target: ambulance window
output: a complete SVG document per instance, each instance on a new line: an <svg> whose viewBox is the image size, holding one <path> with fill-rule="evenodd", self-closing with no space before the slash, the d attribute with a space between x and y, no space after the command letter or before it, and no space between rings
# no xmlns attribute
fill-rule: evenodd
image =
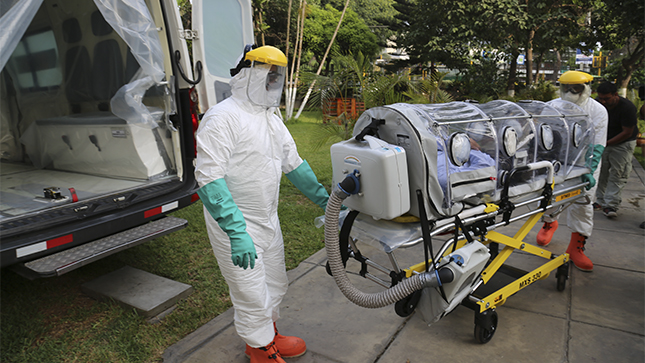
<svg viewBox="0 0 645 363"><path fill-rule="evenodd" d="M204 14L210 14L207 21L203 24L205 40L204 39L207 66L212 74L219 77L230 78L230 68L234 67L243 49L239 44L244 44L243 38L242 23L243 15L241 6L238 2L230 1L221 2L217 1L203 1ZM221 34L226 34L226 36L221 36Z"/></svg>
<svg viewBox="0 0 645 363"><path fill-rule="evenodd" d="M61 68L58 55L58 50L53 31L50 29L34 33L26 34L17 46L9 60L9 64L15 73L19 87L24 90L39 91L50 89L54 87L59 87L63 79Z"/></svg>

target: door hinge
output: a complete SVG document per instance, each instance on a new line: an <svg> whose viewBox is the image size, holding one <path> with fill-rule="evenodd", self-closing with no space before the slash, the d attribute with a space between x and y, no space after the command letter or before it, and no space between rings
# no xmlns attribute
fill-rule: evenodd
<svg viewBox="0 0 645 363"><path fill-rule="evenodd" d="M180 38L190 40L197 40L198 38L198 34L196 30L180 30L179 32Z"/></svg>

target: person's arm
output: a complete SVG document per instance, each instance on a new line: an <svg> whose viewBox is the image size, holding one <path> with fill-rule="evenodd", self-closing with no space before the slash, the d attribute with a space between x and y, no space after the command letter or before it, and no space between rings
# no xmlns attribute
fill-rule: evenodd
<svg viewBox="0 0 645 363"><path fill-rule="evenodd" d="M588 182L588 184L584 189L589 190L595 186L596 181L593 175L597 168L599 164L602 157L602 153L604 152L605 147L602 145L596 144L588 151L592 154L590 158L588 166L591 170L590 173L585 174L580 177L583 182Z"/></svg>
<svg viewBox="0 0 645 363"><path fill-rule="evenodd" d="M313 202L320 206L325 211L329 196L329 195L325 188L319 183L316 176L306 160L305 160L295 169L285 175L301 192Z"/></svg>
<svg viewBox="0 0 645 363"><path fill-rule="evenodd" d="M589 190L596 185L596 181L593 175L597 168L601 160L605 147L607 138L608 118L608 114L606 108L598 103L599 107L593 112L595 137L594 142L587 151L590 155L587 156L587 161L586 166L590 168L590 172L581 176L581 180L588 183L585 189Z"/></svg>
<svg viewBox="0 0 645 363"><path fill-rule="evenodd" d="M607 141L607 146L616 145L628 140L632 137L637 124L636 108L630 101L626 100L620 100L623 101L622 108L620 115L620 122L622 127L622 131L617 135Z"/></svg>
<svg viewBox="0 0 645 363"><path fill-rule="evenodd" d="M616 145L621 143L624 141L628 140L632 135L634 131L635 126L628 127L624 126L622 126L622 131L611 139L607 140L607 146Z"/></svg>
<svg viewBox="0 0 645 363"><path fill-rule="evenodd" d="M253 241L246 231L246 224L242 213L235 203L224 179L218 179L200 188L197 192L202 202L210 214L217 222L220 227L229 237L231 248L231 257L234 264L245 269L249 267L253 270L257 256L256 250Z"/></svg>
<svg viewBox="0 0 645 363"><path fill-rule="evenodd" d="M200 187L197 193L208 212L228 236L231 248L231 258L234 264L245 269L249 267L254 268L255 260L257 256L254 244L246 229L246 222L242 213L236 204L224 179L227 174L228 165L235 147L239 143L238 136L242 131L238 129L239 123L226 113L213 113L209 111L202 121L196 134L197 150L195 177Z"/></svg>

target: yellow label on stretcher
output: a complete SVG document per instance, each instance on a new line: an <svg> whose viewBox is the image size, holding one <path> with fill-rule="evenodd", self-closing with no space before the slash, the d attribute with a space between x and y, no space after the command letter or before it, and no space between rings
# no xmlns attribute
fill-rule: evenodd
<svg viewBox="0 0 645 363"><path fill-rule="evenodd" d="M570 192L560 195L555 198L555 201L558 202L562 200L570 198L577 195L581 194L581 190L576 190L571 192Z"/></svg>

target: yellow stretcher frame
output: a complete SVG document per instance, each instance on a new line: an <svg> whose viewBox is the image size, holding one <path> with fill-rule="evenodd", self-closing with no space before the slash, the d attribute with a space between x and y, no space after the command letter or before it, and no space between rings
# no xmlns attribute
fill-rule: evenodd
<svg viewBox="0 0 645 363"><path fill-rule="evenodd" d="M395 279L409 278L416 274L425 273L432 264L434 269L439 269L441 260L473 241L477 235L481 244L486 245L492 253L482 272L471 282L469 295L465 296L461 295L459 303L475 311L475 339L481 343L487 343L495 333L498 321L496 308L504 304L507 298L537 281L547 278L553 270L557 270L557 290L563 291L569 276L569 265L570 257L568 253L557 255L543 248L523 241L527 235L541 219L546 211L558 208L554 213L559 214L566 203L573 203L578 199L584 197L583 190L587 183L565 187L554 193L555 185L552 172L552 165L540 162L521 170L548 169L547 183L541 195L515 204L508 199L508 184L514 172L521 169L514 169L507 178L499 203L486 203L486 206L461 217L456 215L454 223L445 223L436 229L423 222L424 214L419 217L424 243L425 255L433 254L430 259L414 265L406 269L400 269L394 258L388 253L395 270L390 272L392 284L396 284ZM528 272L504 264L516 249L548 261ZM516 279L484 297L476 293L482 285L486 285L502 267L512 270L511 276ZM399 316L406 317L414 310L419 302L419 295L412 294L398 301L394 308ZM444 243L436 256L432 250L432 246L426 246L427 242L431 243L432 233L438 235L451 231L451 227L454 232L454 237ZM366 266L379 266L361 255L359 259L363 265L361 275L374 281L387 288L387 281L376 278L367 272ZM513 222L522 220L527 218L517 232L511 237L495 231L497 227L506 226ZM512 213L519 207L528 206L533 203L539 203L537 210L529 208L528 213L512 218ZM420 202L420 212L424 210L421 192L417 191ZM495 223L497 216L502 216L501 223ZM455 307L451 300L447 308ZM407 246L411 246L421 241L417 240ZM381 271L387 273L387 269L377 268ZM505 246L499 252L499 245ZM446 299L442 288L441 295Z"/></svg>
<svg viewBox="0 0 645 363"><path fill-rule="evenodd" d="M480 312L490 309L494 309L498 306L502 305L508 297L514 294L537 281L547 278L551 272L569 261L569 254L565 253L561 255L554 255L549 251L537 246L527 243L523 241L526 236L529 232L540 220L544 213L539 213L530 217L522 226L512 238L495 231L491 231L487 233L482 243L486 245L494 242L505 246L491 262L482 272L481 276L485 285L488 282L515 250L520 250L535 256L550 260L549 261L496 291L481 299L477 303L480 308Z"/></svg>
<svg viewBox="0 0 645 363"><path fill-rule="evenodd" d="M481 243L487 245L494 242L505 246L480 274L484 285L490 280L515 250L519 250L549 261L512 282L476 302L479 307L479 313L501 306L507 298L537 281L547 278L552 271L565 264L570 260L568 252L557 256L545 249L523 241L527 235L540 220L544 212L540 212L529 217L527 221L521 226L514 236L510 237L495 231L488 231ZM404 270L407 279L415 273L422 273L425 269L426 263L422 262ZM456 250L464 246L467 242L463 240L457 243ZM570 193L567 197L573 196L580 193Z"/></svg>

